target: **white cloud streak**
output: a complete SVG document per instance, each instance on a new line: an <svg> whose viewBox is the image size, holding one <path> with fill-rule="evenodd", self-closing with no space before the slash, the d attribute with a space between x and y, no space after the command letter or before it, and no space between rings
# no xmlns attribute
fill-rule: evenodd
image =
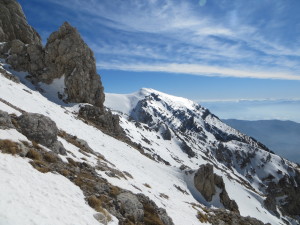
<svg viewBox="0 0 300 225"><path fill-rule="evenodd" d="M96 64L100 69L113 70L135 71L142 72L160 72L182 74L186 74L202 76L208 76L229 77L246 78L269 79L297 80L300 80L300 76L299 75L281 72L263 71L259 71L241 70L223 67L203 66L195 64L177 64L173 63L169 64L158 64L154 65L144 64L121 64L115 63L117 64Z"/></svg>
<svg viewBox="0 0 300 225"><path fill-rule="evenodd" d="M106 37L108 41L101 37L92 39L89 42L101 60L100 69L115 69L133 71L151 71L209 76L225 76L247 78L299 80L300 66L298 62L300 58L300 51L294 46L299 46L300 42L286 44L281 41L279 34L275 32L277 28L285 25L283 21L273 19L267 22L262 20L257 24L253 24L253 17L259 8L267 4L267 0L250 8L246 8L244 2L234 1L222 1L218 2L220 9L224 11L219 14L207 13L191 1L183 0L176 1L172 0L89 0L85 1L77 0L49 0L49 1L74 11L80 19L79 23L88 26L105 26L112 30ZM286 9L285 4L276 2L272 4L277 13L283 14ZM274 33L273 37L267 34ZM229 8L226 4L230 4ZM215 17L217 15L222 18Z"/></svg>

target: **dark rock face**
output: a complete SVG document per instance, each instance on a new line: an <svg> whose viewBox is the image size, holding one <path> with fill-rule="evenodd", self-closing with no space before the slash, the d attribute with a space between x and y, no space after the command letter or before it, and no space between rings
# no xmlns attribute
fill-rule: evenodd
<svg viewBox="0 0 300 225"><path fill-rule="evenodd" d="M1 110L0 111L0 129L7 129L14 128L13 123L12 125L11 119L8 113Z"/></svg>
<svg viewBox="0 0 300 225"><path fill-rule="evenodd" d="M264 203L265 207L270 211L274 213L277 217L280 217L279 213L277 211L277 206L275 198L273 198L269 196L265 199Z"/></svg>
<svg viewBox="0 0 300 225"><path fill-rule="evenodd" d="M36 44L41 45L41 39L39 35L27 22L26 18L20 5L16 0L0 0L0 42L6 42L11 41L17 39L21 40L24 44Z"/></svg>
<svg viewBox="0 0 300 225"><path fill-rule="evenodd" d="M162 126L161 124L160 131L160 132L164 140L170 140L172 139L172 135L170 130L164 123Z"/></svg>
<svg viewBox="0 0 300 225"><path fill-rule="evenodd" d="M65 92L68 102L86 102L102 108L103 107L104 97L103 87L99 76L96 71L96 65L93 53L89 47L85 44L77 30L66 22L59 28L59 30L51 34L45 48L45 58L46 72L38 77L39 80L45 83L51 83L53 79L65 76L65 85L66 87Z"/></svg>
<svg viewBox="0 0 300 225"><path fill-rule="evenodd" d="M195 186L197 189L203 196L207 201L211 201L213 196L216 192L215 183L214 178L213 167L211 164L207 164L205 165L201 165L194 177L194 182Z"/></svg>
<svg viewBox="0 0 300 225"><path fill-rule="evenodd" d="M193 151L191 147L187 145L187 144L183 139L182 142L180 146L183 152L185 152L190 158L195 157L196 153Z"/></svg>
<svg viewBox="0 0 300 225"><path fill-rule="evenodd" d="M300 192L299 181L300 175L297 170L294 177L289 177L286 175L281 178L278 183L272 182L274 181L269 182L267 189L267 197L264 203L265 207L270 211L274 213L276 216L280 216L277 210L278 206L281 212L287 214L295 219L300 222L299 214L300 210ZM277 202L273 200L279 197L279 198L283 199Z"/></svg>
<svg viewBox="0 0 300 225"><path fill-rule="evenodd" d="M212 202L212 198L216 193L216 187L220 188L222 191L219 196L221 202L225 208L231 211L239 213L238 205L235 201L230 199L227 192L225 188L225 185L222 177L217 175L213 173L213 165L209 164L205 164L207 165L201 165L194 177L194 183L197 190L202 194L206 201L210 202L211 200Z"/></svg>
<svg viewBox="0 0 300 225"><path fill-rule="evenodd" d="M57 153L64 154L66 154L66 151L63 146L57 139L58 129L55 123L50 118L40 114L30 113L24 113L18 118L18 122L19 128L22 134L24 134L27 138L43 145L50 148L52 150Z"/></svg>
<svg viewBox="0 0 300 225"><path fill-rule="evenodd" d="M84 106L79 109L79 116L84 119L92 123L98 127L98 128L107 133L113 136L118 137L124 135L123 129L120 127L119 122L119 117L115 115L114 115L109 111L105 111L101 108L93 106L87 105Z"/></svg>
<svg viewBox="0 0 300 225"><path fill-rule="evenodd" d="M238 214L239 213L233 212L229 212L225 210L217 209L216 210L212 210L212 211L215 215L210 217L208 220L213 225L257 225L265 225L263 222L251 217L243 217ZM266 225L270 225L271 224L266 224Z"/></svg>

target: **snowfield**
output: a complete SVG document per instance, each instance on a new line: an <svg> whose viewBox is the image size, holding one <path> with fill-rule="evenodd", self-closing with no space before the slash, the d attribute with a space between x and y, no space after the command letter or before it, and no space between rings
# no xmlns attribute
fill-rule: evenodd
<svg viewBox="0 0 300 225"><path fill-rule="evenodd" d="M217 143L216 139L209 131L203 131L203 135L207 136L207 141L200 142L198 136L201 132L190 133L190 140L179 133L175 134L175 130L181 127L182 121L174 116L173 112L182 110L187 113L199 113L200 117L195 117L194 120L201 128L207 124L213 124L221 130L243 137L239 132L229 127L210 115L203 119L206 109L198 107L196 103L186 99L172 96L150 89L142 89L138 92L129 95L107 94L105 104L120 116L121 125L131 140L142 145L154 158L158 156L170 164L149 159L127 144L103 133L99 130L77 118L76 112L80 105L60 105L50 101L46 98L48 89L51 90L50 95L54 95L54 89L44 86L45 96L21 83L17 84L0 75L0 98L27 112L39 113L49 117L57 124L58 128L86 141L93 150L100 153L119 170L128 172L132 175L132 179L120 179L108 176L104 171L97 171L99 175L106 179L112 184L136 193L143 193L151 199L160 207L164 208L175 224L180 225L193 225L202 224L197 217L197 211L205 212L199 208L195 208L191 204L199 204L210 207L222 207L217 195L212 202L207 202L196 189L193 183L193 174L179 168L183 164L192 171L197 170L201 164L212 163L216 166L214 172L223 177L229 197L237 202L241 215L254 217L264 222L274 225L283 224L281 220L268 211L263 206L264 194L258 185L263 177L280 169L284 173L288 174L287 167L282 164L280 157L272 155L271 161L262 169L256 168L262 163L257 159L268 157L268 152L258 149L252 163L242 170L233 167L231 171L206 151L213 145ZM37 171L23 158L0 154L0 175L1 179L0 194L0 225L31 225L35 224L52 225L99 224L94 217L95 211L86 204L81 190L63 176L51 173L43 174ZM155 123L161 123L161 116L170 123L167 125L175 129L170 131L172 136L172 140L164 140L158 131L153 130L145 125L136 126L136 123L128 118L138 103L138 102L153 94L163 100L158 103L153 101L148 104ZM14 130L0 130L0 139L10 139L15 141L28 140L23 135ZM77 147L62 139L59 139L70 153L67 155L77 161L82 161L82 156ZM247 181L245 177L252 166L258 170L251 184L255 190L251 190L240 182L240 177ZM183 139L195 150L196 157L189 157L180 146ZM19 111L0 101L0 110L20 115ZM241 144L233 140L226 143L229 150L238 149ZM94 167L97 163L97 159L90 157L87 162ZM117 224L117 219L113 218L110 224ZM62 88L61 81L57 81L56 85ZM168 106L172 111L166 110ZM63 155L61 159L66 160ZM238 161L233 163L238 165ZM179 191L178 187L184 191ZM284 160L285 164L289 163Z"/></svg>
<svg viewBox="0 0 300 225"><path fill-rule="evenodd" d="M25 160L19 157L15 157L10 155L0 154L0 174L1 178L0 195L0 225L22 225L26 224L35 225L73 225L77 224L88 225L100 225L94 217L97 212L95 211L85 203L82 191L65 177L51 173L44 174L37 171Z"/></svg>

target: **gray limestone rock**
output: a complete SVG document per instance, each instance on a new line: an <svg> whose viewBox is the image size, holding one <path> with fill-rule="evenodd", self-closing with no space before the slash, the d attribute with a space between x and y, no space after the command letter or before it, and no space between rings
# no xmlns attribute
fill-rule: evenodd
<svg viewBox="0 0 300 225"><path fill-rule="evenodd" d="M130 218L134 218L135 223L143 221L144 216L144 212L143 205L136 196L128 192L125 193L122 193L117 196L117 200L119 201L124 212L124 216Z"/></svg>
<svg viewBox="0 0 300 225"><path fill-rule="evenodd" d="M103 87L99 76L96 71L96 65L94 56L92 51L85 43L76 29L66 22L59 28L59 30L51 34L45 48L45 62L46 68L44 73L38 77L39 81L50 84L55 78L60 78L64 75L65 88L66 86L65 93L67 96L67 101L81 103L79 102L89 103L103 109L104 96Z"/></svg>
<svg viewBox="0 0 300 225"><path fill-rule="evenodd" d="M24 44L36 44L41 45L41 39L39 35L27 22L26 18L22 9L19 3L15 0L0 0L0 42L8 42L17 39L21 40Z"/></svg>
<svg viewBox="0 0 300 225"><path fill-rule="evenodd" d="M24 113L18 118L18 122L22 133L23 134L31 140L35 141L47 147L50 147L57 139L58 129L56 125L50 118L40 114L30 113Z"/></svg>
<svg viewBox="0 0 300 225"><path fill-rule="evenodd" d="M194 177L194 183L196 188L203 196L207 201L211 201L213 196L216 192L214 177L213 169L213 165L209 164L205 164L207 165L201 165Z"/></svg>
<svg viewBox="0 0 300 225"><path fill-rule="evenodd" d="M79 116L84 119L94 124L95 125L104 132L116 137L123 136L123 129L120 127L119 122L119 118L117 115L113 115L109 110L105 111L101 108L95 106L85 105L80 108L79 112Z"/></svg>
<svg viewBox="0 0 300 225"><path fill-rule="evenodd" d="M201 165L194 177L194 183L197 190L202 194L206 201L211 201L213 196L216 194L216 187L217 187L222 190L220 194L219 193L220 201L227 210L239 213L238 205L235 201L230 199L226 190L224 182L222 177L218 175L216 175L213 171L213 165L209 164L205 164L207 165Z"/></svg>
<svg viewBox="0 0 300 225"><path fill-rule="evenodd" d="M13 123L12 125L11 119L8 113L1 110L0 111L0 129L7 129L14 128Z"/></svg>
<svg viewBox="0 0 300 225"><path fill-rule="evenodd" d="M53 122L50 118L40 114L32 113L23 113L18 119L18 123L20 131L23 134L29 139L50 148L54 152L62 154L66 154L66 151L63 146L57 139L58 129L54 121Z"/></svg>

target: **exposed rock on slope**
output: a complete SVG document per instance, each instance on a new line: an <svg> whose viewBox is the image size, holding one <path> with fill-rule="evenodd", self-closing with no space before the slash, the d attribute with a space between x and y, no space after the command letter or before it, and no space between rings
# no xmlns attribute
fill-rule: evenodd
<svg viewBox="0 0 300 225"><path fill-rule="evenodd" d="M87 105L83 105L85 106L80 107L79 114L79 116L85 120L90 122L106 133L112 136L118 137L121 136L125 136L123 131L119 124L119 118L117 115L113 115L110 111L105 111L101 110L101 108L93 106Z"/></svg>
<svg viewBox="0 0 300 225"><path fill-rule="evenodd" d="M49 38L45 48L42 47L40 38L38 34L33 28L28 25L25 17L20 5L15 0L11 1L7 0L0 0L0 42L7 42L0 46L0 57L5 58L7 62L16 70L29 72L31 81L36 84L42 82L50 85L56 79L61 79L64 84L64 90L57 90L58 97L66 102L85 103L89 103L98 107L103 110L104 95L103 88L100 77L97 73L95 59L92 51L85 43L76 29L66 22L60 27L58 31L52 33Z"/></svg>
<svg viewBox="0 0 300 225"><path fill-rule="evenodd" d="M62 144L57 140L58 130L57 126L56 125L50 118L40 114L30 113L24 113L18 118L17 119L17 129L29 139L50 148L52 150L57 153L64 154L66 154L66 151Z"/></svg>
<svg viewBox="0 0 300 225"><path fill-rule="evenodd" d="M41 39L39 35L27 22L26 18L20 5L16 0L0 0L0 42L6 42L11 41L15 39L19 39L26 44L34 44L41 45Z"/></svg>
<svg viewBox="0 0 300 225"><path fill-rule="evenodd" d="M0 129L9 129L14 127L11 121L11 119L8 113L1 110L0 111Z"/></svg>
<svg viewBox="0 0 300 225"><path fill-rule="evenodd" d="M46 83L51 83L56 78L60 78L64 76L66 100L69 102L85 102L99 107L103 107L104 98L103 87L99 76L96 71L96 65L93 53L89 47L84 42L75 28L71 26L66 22L59 28L59 30L51 34L45 48L45 61L46 69L45 73L37 77L39 81Z"/></svg>
<svg viewBox="0 0 300 225"><path fill-rule="evenodd" d="M236 202L235 201L230 199L225 188L225 185L222 177L217 175L213 172L213 165L209 164L205 164L207 165L201 165L200 167L195 174L194 179L195 186L197 189L203 196L206 200L210 202L212 198L216 193L216 187L220 189L221 193L219 194L220 200L220 201L226 209L231 210L229 211L239 212L238 206Z"/></svg>

